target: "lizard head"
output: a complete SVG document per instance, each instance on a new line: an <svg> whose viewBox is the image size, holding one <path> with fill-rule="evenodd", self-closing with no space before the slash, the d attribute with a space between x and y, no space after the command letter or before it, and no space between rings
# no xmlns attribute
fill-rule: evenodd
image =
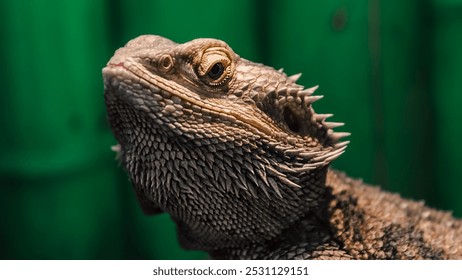
<svg viewBox="0 0 462 280"><path fill-rule="evenodd" d="M119 158L128 172L142 205L147 212L154 212L153 208L168 212L177 221L183 243L186 247L210 250L226 247L233 247L264 241L275 237L302 216L318 207L328 164L344 152L348 142L339 142L347 133L334 132L333 128L342 124L325 121L331 115L315 113L312 104L321 97L313 94L317 87L306 89L295 83L299 75L288 76L281 71L241 58L223 41L212 39L197 39L181 45L159 36L145 35L132 40L116 52L103 70L107 113L112 130L120 145Z"/></svg>

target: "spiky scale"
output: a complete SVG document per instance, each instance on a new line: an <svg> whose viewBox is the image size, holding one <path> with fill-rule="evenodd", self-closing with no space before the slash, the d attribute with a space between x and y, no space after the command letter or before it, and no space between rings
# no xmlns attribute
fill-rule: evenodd
<svg viewBox="0 0 462 280"><path fill-rule="evenodd" d="M350 142L351 141L342 141L344 142L339 142L335 144L334 145L335 148L341 148L348 145Z"/></svg>
<svg viewBox="0 0 462 280"><path fill-rule="evenodd" d="M334 132L329 136L335 141L337 141L342 138L347 137L351 135L351 133L347 132Z"/></svg>
<svg viewBox="0 0 462 280"><path fill-rule="evenodd" d="M312 96L305 96L304 98L304 102L307 104L311 104L323 98L325 96L321 95L314 96L316 95Z"/></svg>
<svg viewBox="0 0 462 280"><path fill-rule="evenodd" d="M326 119L331 117L334 115L332 114L315 114L314 116L316 121L320 122L326 120Z"/></svg>
<svg viewBox="0 0 462 280"><path fill-rule="evenodd" d="M319 86L313 86L315 87L308 88L301 91L299 93L300 96L308 96L312 94L317 90Z"/></svg>
<svg viewBox="0 0 462 280"><path fill-rule="evenodd" d="M277 183L272 177L268 177L267 179L269 183L269 184L276 193L278 196L278 197L282 198L282 195L279 189L279 187Z"/></svg>
<svg viewBox="0 0 462 280"><path fill-rule="evenodd" d="M344 126L344 123L340 122L323 122L323 126L328 129L333 129L339 127Z"/></svg>
<svg viewBox="0 0 462 280"><path fill-rule="evenodd" d="M301 77L302 73L297 73L299 74L295 74L288 77L289 80L295 83L296 81L297 83L297 80Z"/></svg>
<svg viewBox="0 0 462 280"><path fill-rule="evenodd" d="M284 176L282 177L278 177L278 179L288 186L295 188L301 188L301 186L293 182L286 177Z"/></svg>

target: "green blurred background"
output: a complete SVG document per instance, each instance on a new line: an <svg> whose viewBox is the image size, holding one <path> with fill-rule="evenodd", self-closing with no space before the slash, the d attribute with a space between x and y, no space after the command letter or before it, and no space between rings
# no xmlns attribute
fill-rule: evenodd
<svg viewBox="0 0 462 280"><path fill-rule="evenodd" d="M462 217L462 124L462 0L408 0L251 1L85 0L76 1L0 0L0 7L0 243L0 259L206 259L204 252L182 251L177 243L174 226L167 215L144 216L138 206L126 175L114 160L115 154L108 148L116 142L109 131L105 115L101 70L116 49L140 34L159 34L181 43L199 37L213 37L225 40L240 56L278 68L283 67L288 74L303 73L299 83L309 86L318 85L325 98L317 103L317 112L336 114L333 120L346 122L345 130L353 133L346 153L334 163L334 167L347 171L350 175L414 199L423 199L431 206L453 211L456 216Z"/></svg>

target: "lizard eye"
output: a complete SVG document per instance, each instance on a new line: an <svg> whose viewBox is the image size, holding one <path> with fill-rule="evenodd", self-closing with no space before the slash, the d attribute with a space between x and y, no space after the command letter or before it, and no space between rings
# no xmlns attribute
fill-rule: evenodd
<svg viewBox="0 0 462 280"><path fill-rule="evenodd" d="M213 80L217 80L223 75L224 71L224 67L222 63L221 62L217 62L211 67L207 74L209 78Z"/></svg>
<svg viewBox="0 0 462 280"><path fill-rule="evenodd" d="M232 64L231 60L228 55L224 50L218 49L209 49L203 54L200 62L197 69L198 74L203 81L207 84L211 86L218 86L222 85L228 81L231 76L231 72Z"/></svg>

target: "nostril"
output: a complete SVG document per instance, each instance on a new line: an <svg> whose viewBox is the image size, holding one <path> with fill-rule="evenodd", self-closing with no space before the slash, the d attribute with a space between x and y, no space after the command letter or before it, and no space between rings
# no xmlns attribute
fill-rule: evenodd
<svg viewBox="0 0 462 280"><path fill-rule="evenodd" d="M174 62L173 58L170 55L166 54L168 55L163 55L160 59L160 63L161 69L165 72L166 72L170 71L173 67L174 66Z"/></svg>
<svg viewBox="0 0 462 280"><path fill-rule="evenodd" d="M290 108L286 107L285 106L283 114L284 120L291 131L297 133L300 131L301 126L299 121L294 113Z"/></svg>

